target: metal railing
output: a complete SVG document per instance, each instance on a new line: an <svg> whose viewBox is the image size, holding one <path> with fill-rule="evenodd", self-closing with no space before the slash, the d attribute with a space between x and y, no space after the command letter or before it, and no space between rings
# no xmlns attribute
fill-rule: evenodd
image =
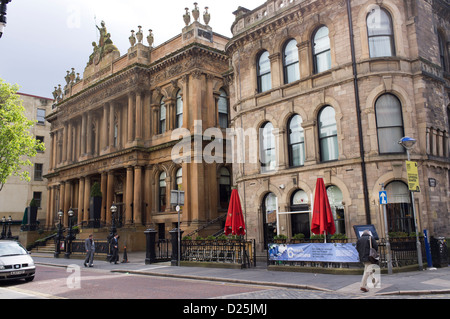
<svg viewBox="0 0 450 319"><path fill-rule="evenodd" d="M256 265L255 242L254 240L205 240L183 240L181 244L182 250L181 261L202 262L210 262L236 264L243 266L241 267L249 268Z"/></svg>

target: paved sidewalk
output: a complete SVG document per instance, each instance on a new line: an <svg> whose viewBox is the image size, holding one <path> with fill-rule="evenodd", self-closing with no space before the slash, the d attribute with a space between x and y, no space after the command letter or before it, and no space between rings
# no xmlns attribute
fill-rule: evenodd
<svg viewBox="0 0 450 319"><path fill-rule="evenodd" d="M94 260L94 269L116 272L144 275L227 282L269 286L285 288L306 289L322 291L331 291L346 294L359 294L361 275L345 275L276 271L268 271L264 264L258 264L256 268L244 269L211 268L199 267L179 267L171 266L169 262L149 265L145 265L145 252L128 253L128 263L111 264L103 260ZM380 288L373 288L368 294L381 295L403 295L442 294L450 294L450 266L433 270L407 272L390 275L381 275L381 283ZM77 259L53 258L53 256L36 253L31 255L37 264L60 266L67 266L72 264L83 266L83 260Z"/></svg>

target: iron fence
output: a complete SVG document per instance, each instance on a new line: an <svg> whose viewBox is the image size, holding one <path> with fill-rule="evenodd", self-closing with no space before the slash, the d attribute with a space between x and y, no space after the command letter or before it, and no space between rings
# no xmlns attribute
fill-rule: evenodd
<svg viewBox="0 0 450 319"><path fill-rule="evenodd" d="M223 241L217 240L212 241L204 240L183 240L181 244L182 252L181 261L202 262L212 262L221 263L238 264L244 267L249 268L256 265L255 245L254 240L243 241L237 240L227 240Z"/></svg>

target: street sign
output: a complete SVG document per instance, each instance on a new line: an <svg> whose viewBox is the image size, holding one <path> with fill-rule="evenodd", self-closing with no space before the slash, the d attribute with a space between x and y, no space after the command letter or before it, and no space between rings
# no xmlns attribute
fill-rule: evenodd
<svg viewBox="0 0 450 319"><path fill-rule="evenodd" d="M185 195L184 191L172 190L171 191L170 204L173 206L179 205L183 206L184 204L185 198L184 200Z"/></svg>
<svg viewBox="0 0 450 319"><path fill-rule="evenodd" d="M386 205L388 204L387 197L387 192L385 191L380 191L379 194L379 201L381 205Z"/></svg>
<svg viewBox="0 0 450 319"><path fill-rule="evenodd" d="M419 180L418 173L418 167L417 162L407 161L406 160L406 164L408 181L409 190L413 192L420 192Z"/></svg>

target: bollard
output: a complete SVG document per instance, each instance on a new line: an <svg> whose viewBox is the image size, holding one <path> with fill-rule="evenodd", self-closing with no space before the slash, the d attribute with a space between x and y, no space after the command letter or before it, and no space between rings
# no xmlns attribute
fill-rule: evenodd
<svg viewBox="0 0 450 319"><path fill-rule="evenodd" d="M176 228L168 232L171 234L172 254L171 265L174 266L179 266L178 260L179 261L181 257L182 256L178 256L179 248L182 249L180 248L178 243L179 241L178 234L181 234L179 235L180 239L180 246L181 244L181 239L183 232L181 229L179 233L178 228Z"/></svg>
<svg viewBox="0 0 450 319"><path fill-rule="evenodd" d="M153 229L148 229L144 232L146 236L146 253L145 264L151 264L156 262L156 247L155 249L156 241L156 236L157 232Z"/></svg>

